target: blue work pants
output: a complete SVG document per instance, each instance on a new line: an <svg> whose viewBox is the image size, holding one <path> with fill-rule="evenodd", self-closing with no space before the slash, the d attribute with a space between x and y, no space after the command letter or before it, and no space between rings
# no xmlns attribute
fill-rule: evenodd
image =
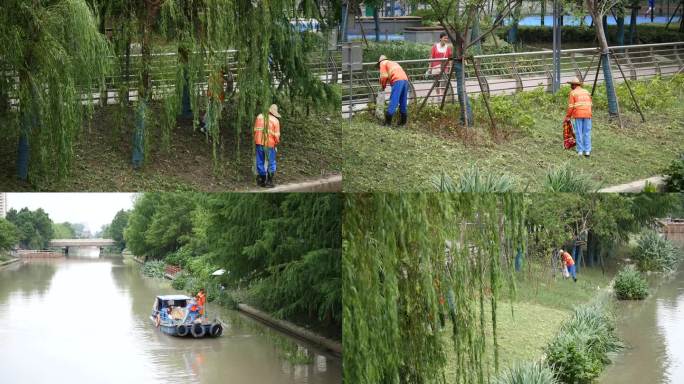
<svg viewBox="0 0 684 384"><path fill-rule="evenodd" d="M265 161L266 163L266 152L263 145L256 145L256 165L257 171L260 176L264 176L267 174ZM276 149L268 147L268 173L276 173Z"/></svg>

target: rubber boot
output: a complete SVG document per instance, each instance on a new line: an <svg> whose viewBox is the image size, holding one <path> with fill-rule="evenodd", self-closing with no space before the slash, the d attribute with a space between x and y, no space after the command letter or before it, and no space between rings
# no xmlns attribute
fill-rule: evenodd
<svg viewBox="0 0 684 384"><path fill-rule="evenodd" d="M257 175L257 185L260 187L266 187L266 176L264 175Z"/></svg>
<svg viewBox="0 0 684 384"><path fill-rule="evenodd" d="M400 121L399 125L402 126L406 125L408 117L407 113L402 113L400 117L401 118Z"/></svg>
<svg viewBox="0 0 684 384"><path fill-rule="evenodd" d="M386 113L385 116L385 121L383 125L386 126L391 126L392 118L393 116L389 114Z"/></svg>
<svg viewBox="0 0 684 384"><path fill-rule="evenodd" d="M275 186L273 179L274 177L274 173L268 173L265 186L267 188L274 188Z"/></svg>

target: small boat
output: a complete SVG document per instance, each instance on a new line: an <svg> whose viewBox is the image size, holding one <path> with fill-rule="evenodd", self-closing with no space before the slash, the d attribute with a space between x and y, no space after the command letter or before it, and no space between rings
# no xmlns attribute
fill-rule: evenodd
<svg viewBox="0 0 684 384"><path fill-rule="evenodd" d="M184 337L191 336L195 338L212 337L222 336L223 328L220 322L216 320L210 322L206 316L206 310L204 316L199 315L199 307L196 303L193 298L183 295L161 295L156 297L150 318L153 323L159 328L162 333L173 336Z"/></svg>

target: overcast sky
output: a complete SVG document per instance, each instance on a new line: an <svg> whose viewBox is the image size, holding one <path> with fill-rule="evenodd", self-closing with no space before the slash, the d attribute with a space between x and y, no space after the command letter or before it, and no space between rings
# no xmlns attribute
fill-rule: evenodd
<svg viewBox="0 0 684 384"><path fill-rule="evenodd" d="M53 222L58 223L67 221L73 223L83 223L94 235L104 225L110 223L119 210L132 208L134 193L7 193L7 200L8 210L12 208L19 210L24 207L34 210L41 208L48 213Z"/></svg>

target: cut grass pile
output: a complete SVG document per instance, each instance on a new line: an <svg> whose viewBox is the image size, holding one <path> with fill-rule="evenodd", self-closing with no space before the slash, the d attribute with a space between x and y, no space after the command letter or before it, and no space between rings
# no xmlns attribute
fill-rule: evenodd
<svg viewBox="0 0 684 384"><path fill-rule="evenodd" d="M118 106L109 106L97 110L90 124L83 127L75 149L75 158L69 179L52 182L39 188L34 185L16 180L16 168L17 132L8 132L0 125L0 133L4 139L0 143L0 190L24 191L37 190L70 191L143 191L192 190L211 191L244 190L255 188L253 150L253 146L242 144L238 158L235 153L235 133L224 131L218 170L213 168L212 147L203 134L193 130L191 121L179 119L177 126L171 133L171 149L167 152L162 150L159 145L161 134L156 126L151 134L153 144L148 162L139 170L133 170L131 163L133 128L133 116L128 113L120 123ZM290 120L285 116L281 121L282 143L278 149L278 167L276 183L281 184L312 179L339 173L342 161L340 117L315 116ZM243 131L242 143L251 143L252 137L249 129Z"/></svg>
<svg viewBox="0 0 684 384"><path fill-rule="evenodd" d="M523 113L533 118L531 126L528 119L516 119L520 125L510 125L510 116L503 116L497 122L500 129L495 132L490 131L486 114L481 102L474 99L476 127L468 129L457 126L458 112L456 106L447 106L444 112L430 106L417 115L413 109L409 113L409 123L406 127L389 129L380 125L367 114L358 115L351 124L342 124L345 157L343 162L344 188L345 192L376 191L432 191L436 189L433 180L444 173L455 180L473 166L486 173L513 176L515 190L543 191L547 174L552 170L567 166L588 177L597 185L606 187L658 175L684 148L684 87L678 81L670 83L671 103L660 104L662 90L645 84L635 87L646 105L653 105L650 109L643 106L646 122L642 123L637 113L631 110L631 99L621 98L621 108L625 129L619 128L616 121L609 122L604 105L605 92L599 87L596 93L592 134L592 158L578 158L576 151L562 149L562 121L565 111L567 88L557 96L546 96L539 90L526 95L500 97L491 99L502 115L514 107L512 114ZM620 88L617 94L624 95ZM658 80L661 84L669 80Z"/></svg>

